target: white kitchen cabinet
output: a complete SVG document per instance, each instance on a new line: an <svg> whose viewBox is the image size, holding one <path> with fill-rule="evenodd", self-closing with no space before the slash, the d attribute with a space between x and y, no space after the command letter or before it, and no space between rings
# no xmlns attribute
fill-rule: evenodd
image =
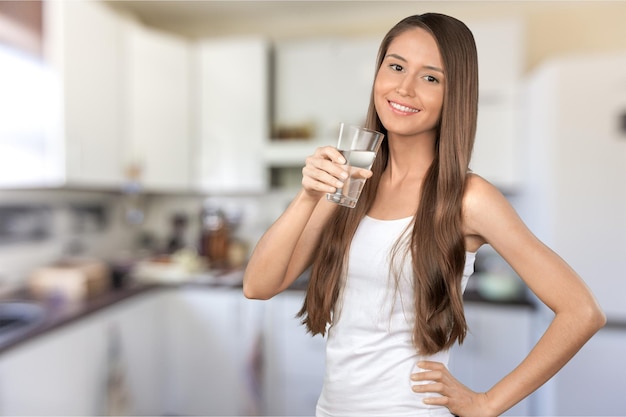
<svg viewBox="0 0 626 417"><path fill-rule="evenodd" d="M105 396L106 346L106 332L98 326L85 323L79 325L63 328L4 354L0 359L0 414L5 415L93 415L102 414Z"/></svg>
<svg viewBox="0 0 626 417"><path fill-rule="evenodd" d="M318 140L329 140L328 144L334 143L340 122L359 125L364 124L376 67L376 56L380 40L376 37L338 38L321 38L276 42L274 54L275 86L275 127L301 125L311 123L315 129L313 133Z"/></svg>
<svg viewBox="0 0 626 417"><path fill-rule="evenodd" d="M244 382L245 361L242 360L245 347L241 339L241 304L243 297L242 291L229 288L211 288L189 287L170 292L165 307L168 313L167 334L165 345L168 352L167 373L167 388L168 402L165 411L173 415L242 415L243 400L247 394Z"/></svg>
<svg viewBox="0 0 626 417"><path fill-rule="evenodd" d="M155 290L132 298L102 311L93 318L94 325L107 334L107 348L112 343L110 330L118 329L121 346L120 359L125 371L126 388L128 392L129 402L128 414L138 416L142 415L151 416L162 414L165 404L165 398L164 393L167 368L162 365L167 361L168 353L165 349L164 339L166 318L167 311L163 307L170 292L166 290Z"/></svg>
<svg viewBox="0 0 626 417"><path fill-rule="evenodd" d="M190 189L193 170L191 160L192 145L191 128L191 57L189 43L174 36L151 30L128 18L122 16L102 1L71 1L53 0L43 3L45 67L33 82L43 87L33 99L39 130L23 132L29 136L16 145L3 139L0 145L14 157L8 161L12 171L11 178L2 180L2 185L89 187L117 190L128 178L130 168L140 168L140 182L149 191L177 191Z"/></svg>
<svg viewBox="0 0 626 417"><path fill-rule="evenodd" d="M480 392L486 391L516 367L527 355L534 344L534 310L528 306L494 305L466 303L465 308L466 319L470 330L462 346L455 345L452 349L449 367L454 376L471 389ZM533 400L532 396L519 403L503 415L533 415Z"/></svg>
<svg viewBox="0 0 626 417"><path fill-rule="evenodd" d="M521 160L524 149L520 142L520 101L517 93L504 91L498 92L491 92L485 91L480 93L476 134L474 148L469 168L504 191L516 192L522 184L522 165Z"/></svg>
<svg viewBox="0 0 626 417"><path fill-rule="evenodd" d="M311 337L295 316L302 306L304 291L286 291L266 302L263 353L264 373L263 377L264 409L265 415L282 416L310 416L315 415L316 404L322 388L325 365L325 339L319 336Z"/></svg>
<svg viewBox="0 0 626 417"><path fill-rule="evenodd" d="M474 36L477 48L479 71L479 86L480 92L490 96L494 94L499 94L517 90L524 73L525 41L525 28L523 20L519 18L501 18L503 19L484 20L468 22L468 26L471 30Z"/></svg>
<svg viewBox="0 0 626 417"><path fill-rule="evenodd" d="M525 29L522 20L513 18L488 21L480 21L467 23L473 33L477 47L479 72L479 99L477 129L474 148L470 168L474 171L505 191L517 191L523 182L523 167L520 162L523 152L521 129L521 104L519 96L520 84L523 76L525 51L524 44Z"/></svg>
<svg viewBox="0 0 626 417"><path fill-rule="evenodd" d="M193 172L192 163L192 148L191 113L192 109L191 94L191 47L189 41L173 35L151 29L134 22L128 22L125 27L126 101L125 132L128 142L125 152L125 169L135 165L140 171L139 180L143 187L151 191L184 191L190 189Z"/></svg>
<svg viewBox="0 0 626 417"><path fill-rule="evenodd" d="M47 157L46 164L51 164L53 168L47 168L45 177L40 185L60 185L105 187L118 186L123 178L122 155L122 87L122 22L117 14L101 1L69 1L52 0L44 3L44 53L58 84L56 96L58 100L56 114L59 119L50 131L46 147Z"/></svg>
<svg viewBox="0 0 626 417"><path fill-rule="evenodd" d="M280 129L308 125L312 127L312 137L307 139L271 139L267 142L264 155L265 162L268 166L276 168L293 167L302 167L306 157L312 154L317 146L335 145L340 122L357 125L364 125L376 68L376 57L380 40L378 37L338 38L315 38L304 40L281 41L276 43L274 49L274 129Z"/></svg>
<svg viewBox="0 0 626 417"><path fill-rule="evenodd" d="M264 192L268 186L268 171L262 157L269 130L269 43L262 38L208 39L201 41L196 44L197 83L198 87L197 120L199 135L198 164L199 162L198 185L201 190L214 193L225 192Z"/></svg>
<svg viewBox="0 0 626 417"><path fill-rule="evenodd" d="M5 415L101 415L106 413L106 379L110 363L109 350L113 329L119 332L120 350L120 360L124 370L125 380L124 388L129 400L128 415L160 415L162 408L163 354L161 340L162 313L159 295L152 293L136 297L42 336L2 355L0 359L0 414Z"/></svg>

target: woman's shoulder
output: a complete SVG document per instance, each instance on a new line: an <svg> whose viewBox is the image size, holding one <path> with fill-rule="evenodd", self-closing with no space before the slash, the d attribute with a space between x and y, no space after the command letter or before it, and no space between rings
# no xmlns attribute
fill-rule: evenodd
<svg viewBox="0 0 626 417"><path fill-rule="evenodd" d="M482 177L474 173L470 173L467 177L462 206L464 229L467 236L484 236L484 233L491 223L497 219L506 218L513 214L512 208L507 200L498 188Z"/></svg>
<svg viewBox="0 0 626 417"><path fill-rule="evenodd" d="M502 196L502 193L492 184L486 179L475 173L472 172L467 175L466 180L463 202L464 206L469 205L480 204L486 200L488 200Z"/></svg>
<svg viewBox="0 0 626 417"><path fill-rule="evenodd" d="M485 211L492 212L499 207L509 206L508 201L499 189L484 178L474 173L469 173L466 179L466 182L463 199L463 210L468 213L485 214Z"/></svg>

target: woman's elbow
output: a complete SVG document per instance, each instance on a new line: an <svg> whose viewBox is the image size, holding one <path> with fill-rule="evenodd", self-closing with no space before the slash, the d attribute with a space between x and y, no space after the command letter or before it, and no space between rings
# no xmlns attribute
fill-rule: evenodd
<svg viewBox="0 0 626 417"><path fill-rule="evenodd" d="M243 294L246 298L250 299L261 300L267 300L271 298L274 294L268 293L270 292L265 291L257 285L255 285L248 279L244 275L243 286Z"/></svg>
<svg viewBox="0 0 626 417"><path fill-rule="evenodd" d="M599 305L595 302L589 303L588 307L584 310L584 316L582 318L587 325L589 329L592 334L597 332L605 325L607 320L606 315Z"/></svg>
<svg viewBox="0 0 626 417"><path fill-rule="evenodd" d="M243 288L243 294L247 299L262 300L267 300L271 298L272 297L265 294L264 294L255 290L256 289L249 288L249 286L244 285Z"/></svg>
<svg viewBox="0 0 626 417"><path fill-rule="evenodd" d="M596 327L596 331L601 329L601 328L605 326L607 319L606 315L602 309L598 306L595 310L595 311L593 315L593 323L594 323Z"/></svg>

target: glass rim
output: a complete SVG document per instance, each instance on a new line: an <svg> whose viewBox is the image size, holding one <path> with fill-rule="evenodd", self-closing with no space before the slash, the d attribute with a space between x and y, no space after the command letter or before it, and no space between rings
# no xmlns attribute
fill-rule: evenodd
<svg viewBox="0 0 626 417"><path fill-rule="evenodd" d="M357 125L348 123L341 122L340 125L344 127L353 128L367 132L385 136L384 133L371 129Z"/></svg>

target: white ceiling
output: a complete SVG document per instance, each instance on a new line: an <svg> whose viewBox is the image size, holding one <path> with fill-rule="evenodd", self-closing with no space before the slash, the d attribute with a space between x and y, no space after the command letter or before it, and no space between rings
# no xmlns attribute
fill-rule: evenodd
<svg viewBox="0 0 626 417"><path fill-rule="evenodd" d="M323 0L257 1L173 0L105 0L114 8L130 12L146 24L190 37L258 33L276 37L304 34L383 33L396 22L407 15L434 11L451 14L461 19L477 20L498 17L519 17L529 13L543 11L549 8L560 7L572 2L552 1L474 1L470 0L448 1L406 1Z"/></svg>

